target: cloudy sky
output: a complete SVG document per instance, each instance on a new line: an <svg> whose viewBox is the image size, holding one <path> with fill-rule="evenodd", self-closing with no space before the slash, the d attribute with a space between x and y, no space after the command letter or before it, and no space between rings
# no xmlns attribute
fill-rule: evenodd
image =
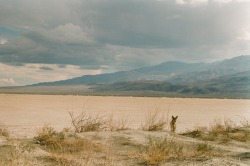
<svg viewBox="0 0 250 166"><path fill-rule="evenodd" d="M0 0L0 86L25 85L39 82L61 80L89 74L95 74L133 69L144 66L153 65L172 60L187 62L210 62L242 55L250 55L250 0Z"/></svg>

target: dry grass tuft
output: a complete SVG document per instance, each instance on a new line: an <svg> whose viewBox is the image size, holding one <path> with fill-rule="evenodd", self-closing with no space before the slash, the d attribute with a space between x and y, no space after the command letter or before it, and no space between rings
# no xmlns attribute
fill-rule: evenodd
<svg viewBox="0 0 250 166"><path fill-rule="evenodd" d="M21 163L21 154L16 147L17 146L11 145L5 145L0 147L0 165L7 165L11 166L17 164L17 163Z"/></svg>
<svg viewBox="0 0 250 166"><path fill-rule="evenodd" d="M31 161L29 160L25 154L29 153L30 154L32 153L35 148L34 144L31 142L27 141L23 141L15 139L13 140L9 140L7 144L0 146L0 165L7 166L17 166L15 165L29 166L33 165Z"/></svg>
<svg viewBox="0 0 250 166"><path fill-rule="evenodd" d="M182 143L166 138L153 137L149 138L146 144L142 146L138 155L143 164L148 165L158 165L169 160L184 160L197 158L202 159L202 158L207 159L207 158L220 155L215 148L207 143L193 143L195 144Z"/></svg>
<svg viewBox="0 0 250 166"><path fill-rule="evenodd" d="M182 134L183 135L189 136L195 138L201 138L202 140L213 141L219 141L222 143L226 143L232 140L244 142L250 141L250 134L249 130L245 130L245 128L249 127L249 121L244 120L246 121L240 123L240 125L236 125L232 120L228 119L223 121L219 120L215 120L212 124L211 122L209 129L205 130L201 130L197 129L193 130L190 130Z"/></svg>
<svg viewBox="0 0 250 166"><path fill-rule="evenodd" d="M215 122L210 125L210 128L207 135L203 138L211 141L218 140L222 142L227 142L231 140L234 140L244 142L250 140L250 132L246 130L243 130L243 128L248 126L249 122L247 121L244 122L239 125L236 125L232 120L228 119L223 122L219 120L213 121Z"/></svg>
<svg viewBox="0 0 250 166"><path fill-rule="evenodd" d="M168 158L170 152L168 140L166 138L164 139L154 138L150 138L144 147L143 145L139 153L139 157L142 161L144 164L149 165L155 165L160 163L164 161Z"/></svg>
<svg viewBox="0 0 250 166"><path fill-rule="evenodd" d="M40 157L38 160L48 164L68 166L82 165L82 163L87 163L94 159L98 154L103 153L104 153L106 149L105 145L86 138L82 138L78 136L75 134L65 134L61 132L56 132L53 128L46 125L47 126L45 126L39 130L36 137L34 137L35 141L40 144L40 148L49 153L51 155Z"/></svg>
<svg viewBox="0 0 250 166"><path fill-rule="evenodd" d="M4 124L0 124L0 136L3 136L8 137L10 135L8 130L6 126Z"/></svg>
<svg viewBox="0 0 250 166"><path fill-rule="evenodd" d="M61 149L62 148L60 144L64 138L64 136L63 132L59 132L61 133L55 131L54 128L51 127L47 125L46 125L39 130L38 130L36 138L35 136L34 138L36 142L37 143L41 145L45 145L47 148L55 150L57 149Z"/></svg>
<svg viewBox="0 0 250 166"><path fill-rule="evenodd" d="M199 129L194 129L196 130L188 130L180 135L184 135L187 136L194 138L198 138L202 136L203 135L203 131Z"/></svg>
<svg viewBox="0 0 250 166"><path fill-rule="evenodd" d="M230 133L229 136L230 138L237 141L244 142L250 141L250 136L249 132L241 131L242 132Z"/></svg>
<svg viewBox="0 0 250 166"><path fill-rule="evenodd" d="M101 150L100 146L92 141L84 138L77 137L76 135L72 135L71 137L66 137L63 132L56 132L53 128L46 125L43 128L38 131L38 135L35 137L34 138L37 143L41 145L45 146L45 149L53 152L64 153L76 153L87 150Z"/></svg>
<svg viewBox="0 0 250 166"><path fill-rule="evenodd" d="M213 146L208 144L209 143L204 142L202 143L198 143L196 146L196 155L199 156L203 156L205 157L213 155L214 151L214 147Z"/></svg>
<svg viewBox="0 0 250 166"><path fill-rule="evenodd" d="M237 129L236 123L235 125L232 120L228 119L224 120L223 122L219 119L216 120L214 120L214 121L211 125L210 123L210 127L209 132L216 134L218 134L224 132L231 132L236 129Z"/></svg>
<svg viewBox="0 0 250 166"><path fill-rule="evenodd" d="M247 118L242 118L242 120L240 122L240 126L243 127L250 127L250 120L245 119Z"/></svg>
<svg viewBox="0 0 250 166"><path fill-rule="evenodd" d="M61 154L52 153L50 156L43 156L38 158L38 159L43 161L43 163L47 163L51 165L66 166L77 166L77 163L72 159L71 159L69 155ZM78 165L80 166L79 163Z"/></svg>
<svg viewBox="0 0 250 166"><path fill-rule="evenodd" d="M128 119L125 117L123 117L123 118L119 120L115 120L113 116L113 114L111 114L108 119L107 122L107 127L110 131L114 131L127 130L128 128Z"/></svg>
<svg viewBox="0 0 250 166"><path fill-rule="evenodd" d="M155 111L148 112L148 115L146 117L145 122L146 123L142 124L142 130L147 131L163 131L165 129L166 125L167 118L165 117L167 116L163 115L165 114L157 110Z"/></svg>

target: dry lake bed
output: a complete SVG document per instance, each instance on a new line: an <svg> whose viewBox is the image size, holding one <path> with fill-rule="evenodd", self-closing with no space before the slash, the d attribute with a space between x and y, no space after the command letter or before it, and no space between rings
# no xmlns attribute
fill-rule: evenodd
<svg viewBox="0 0 250 166"><path fill-rule="evenodd" d="M250 120L250 100L240 99L212 99L190 98L169 98L163 97L159 98L145 97L127 97L105 96L95 96L41 95L28 95L0 94L0 123L7 125L13 134L23 136L33 136L35 129L47 124L58 129L71 126L71 122L69 112L72 112L76 115L84 111L93 114L107 115L108 116L112 114L116 120L117 119L126 118L129 122L129 128L136 129L140 128L149 112L158 110L167 116L167 123L168 125L172 115L178 115L179 117L177 121L177 132L183 132L189 129L193 129L196 127L207 127L216 120L225 120L229 119L236 123L246 120ZM169 131L169 126L165 129Z"/></svg>
<svg viewBox="0 0 250 166"><path fill-rule="evenodd" d="M248 166L250 163L250 100L236 99L212 99L190 98L173 98L130 97L100 96L40 95L0 94L0 165L15 166L126 166L144 165L165 166L183 165L192 166L210 166L214 165L227 166ZM79 132L71 125L70 113L76 116L85 111L86 118L105 117L113 118L115 121L108 120L109 130L95 130ZM142 127L151 112L158 112L159 118L163 117L167 125L159 130L148 130ZM177 133L170 132L170 128L169 123L172 115L180 117L177 120ZM126 119L126 128L114 126Z"/></svg>

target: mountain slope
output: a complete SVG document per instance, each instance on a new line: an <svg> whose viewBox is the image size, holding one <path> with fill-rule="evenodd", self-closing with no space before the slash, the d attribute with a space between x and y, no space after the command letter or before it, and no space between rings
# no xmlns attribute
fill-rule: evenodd
<svg viewBox="0 0 250 166"><path fill-rule="evenodd" d="M233 74L248 71L250 71L250 56L239 56L239 57L212 63L205 66L203 66L199 69L191 72L189 71L176 75L168 80L169 82L174 83L181 84L194 83L201 82L205 80L209 80L217 78L221 76Z"/></svg>
<svg viewBox="0 0 250 166"><path fill-rule="evenodd" d="M87 75L80 77L67 80L51 82L41 83L33 85L34 86L46 86L67 85L79 85L84 84L88 85L99 84L103 84L119 82L131 81L148 80L160 80L158 81L166 80L170 78L174 75L182 72L194 70L201 67L205 65L206 64L193 63L195 64L190 64L178 62L167 62L162 64L150 67L146 67L128 71L121 71L113 73L104 74L92 75Z"/></svg>
<svg viewBox="0 0 250 166"><path fill-rule="evenodd" d="M213 63L208 64L202 63L187 63L171 61L154 66L149 67L145 67L133 70L127 71L121 71L113 73L93 75L87 75L80 77L67 80L52 82L40 83L33 86L45 86L68 85L80 85L111 84L117 82L127 82L132 81L147 80L166 81L175 84L184 84L197 82L216 78L225 75L233 74L250 70L250 56L239 56L231 59Z"/></svg>
<svg viewBox="0 0 250 166"><path fill-rule="evenodd" d="M41 83L34 85L24 87L26 88L19 87L18 89L20 93L23 89L26 92L35 92L37 88L40 94L43 89L47 89L54 94L58 93L57 90L66 94L98 94L105 95L109 94L124 95L134 95L138 94L143 95L155 95L170 96L192 96L215 97L235 97L250 98L250 56L240 56L234 58L212 63L187 63L171 61L154 66L140 68L128 71L121 71L113 73L94 75L88 75L67 80L53 82ZM83 89L80 87L89 87ZM15 91L14 89L9 90L11 91Z"/></svg>
<svg viewBox="0 0 250 166"><path fill-rule="evenodd" d="M242 72L234 74L223 76L213 79L202 82L186 85L180 85L172 84L168 82L158 81L147 81L121 82L104 85L98 85L92 88L94 91L101 92L116 92L116 94L121 94L124 92L133 91L136 95L136 92L145 92L152 91L164 93L169 94L174 94L180 96L195 96L226 97L231 97L236 98L240 97L245 98L250 98L250 71L245 71L247 72Z"/></svg>
<svg viewBox="0 0 250 166"><path fill-rule="evenodd" d="M111 84L104 85L100 85L93 88L96 91L154 91L171 92L176 92L186 87L187 86L181 85L172 85L172 84L168 82L154 81L150 81L144 80L146 81L142 81L124 82L119 82Z"/></svg>

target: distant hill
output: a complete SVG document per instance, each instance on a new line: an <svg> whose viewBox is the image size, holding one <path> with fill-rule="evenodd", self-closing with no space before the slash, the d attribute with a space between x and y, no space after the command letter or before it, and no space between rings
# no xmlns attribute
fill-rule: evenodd
<svg viewBox="0 0 250 166"><path fill-rule="evenodd" d="M92 75L87 75L80 77L67 80L53 82L49 82L41 83L33 85L34 86L46 86L67 85L79 85L83 84L88 85L101 84L105 84L119 82L137 81L142 80L153 80L162 81L167 80L177 74L180 74L187 71L194 71L199 68L206 65L197 63L190 64L179 62L171 61L169 62L163 63L159 65L149 67L145 67L133 70L127 71L121 71L113 73L104 74Z"/></svg>
<svg viewBox="0 0 250 166"><path fill-rule="evenodd" d="M183 85L172 85L172 84L168 82L154 81L149 81L145 80L146 81L123 82L120 82L111 84L103 85L96 86L91 89L94 89L96 91L154 91L171 92L176 92L182 89L187 87Z"/></svg>
<svg viewBox="0 0 250 166"><path fill-rule="evenodd" d="M116 83L104 85L100 85L92 88L96 91L108 92L117 91L115 92L131 91L155 91L162 92L170 94L178 94L178 96L202 96L225 97L235 97L250 98L250 71L245 71L247 72L242 72L234 74L219 77L215 79L207 80L206 82L202 82L184 85L178 84L172 84L168 82L154 81L147 81L123 82Z"/></svg>
<svg viewBox="0 0 250 166"><path fill-rule="evenodd" d="M222 76L239 73L241 72L250 71L250 56L241 56L234 58L204 65L202 67L192 71L191 72L189 71L178 74L168 80L170 82L179 84L184 83L195 83L217 78L221 76Z"/></svg>
<svg viewBox="0 0 250 166"><path fill-rule="evenodd" d="M217 97L240 98L250 98L250 56L240 56L234 58L212 63L187 63L172 61L163 63L155 66L145 67L128 71L121 71L113 73L93 75L87 75L80 77L67 80L43 83L22 87L0 88L0 92L13 93L65 94L98 95L128 95L151 96L171 96L194 97Z"/></svg>
<svg viewBox="0 0 250 166"><path fill-rule="evenodd" d="M87 75L80 77L67 80L53 82L41 83L32 86L47 86L70 85L85 85L106 84L110 84L118 82L125 82L134 81L147 80L164 81L176 84L183 84L193 82L208 80L216 78L225 75L233 74L250 70L250 56L240 56L235 58L218 62L210 63L187 63L172 61L160 64L155 66L145 67L128 71L121 71L113 73L93 75Z"/></svg>

